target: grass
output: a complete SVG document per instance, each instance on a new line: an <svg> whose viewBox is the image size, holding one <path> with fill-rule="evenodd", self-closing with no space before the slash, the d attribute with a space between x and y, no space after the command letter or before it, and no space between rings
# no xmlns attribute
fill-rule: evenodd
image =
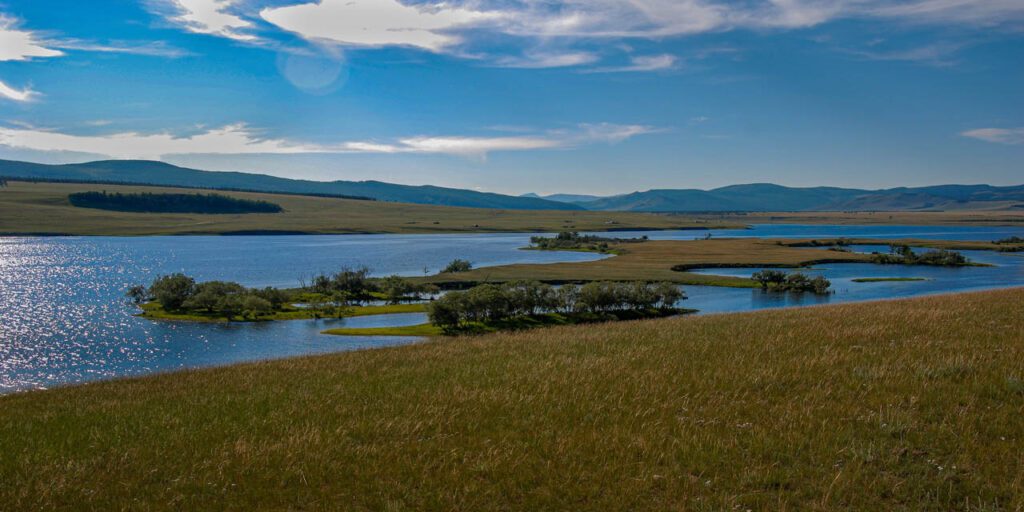
<svg viewBox="0 0 1024 512"><path fill-rule="evenodd" d="M695 216L707 222L739 222L749 224L824 224L851 225L940 225L979 226L1024 226L1024 209L997 209L995 210L969 210L947 211L915 212L906 211L886 212L767 212L704 214Z"/></svg>
<svg viewBox="0 0 1024 512"><path fill-rule="evenodd" d="M402 347L192 371L0 397L0 503L9 510L124 510L598 510L1020 510L1024 505L1024 421L1024 289L892 301L567 327L436 341Z"/></svg>
<svg viewBox="0 0 1024 512"><path fill-rule="evenodd" d="M903 282L920 281L924 281L929 280L925 278L903 277L876 277L874 278L858 278L852 279L852 282L861 283L886 282Z"/></svg>
<svg viewBox="0 0 1024 512"><path fill-rule="evenodd" d="M720 227L744 227L742 223L697 221L689 216L615 212L495 210L350 200L307 196L214 191L219 194L242 199L268 201L284 207L284 213L217 215L119 212L73 207L68 200L68 193L98 191L129 193L202 193L207 191L161 187L19 182L10 180L7 187L0 188L0 234L56 234L129 236L269 233L299 234L402 233L513 232L547 232L568 230L599 231L614 229L698 229Z"/></svg>
<svg viewBox="0 0 1024 512"><path fill-rule="evenodd" d="M441 274L419 279L423 281L450 287L485 282L496 282L526 279L557 283L610 280L615 281L666 281L684 284L752 288L758 285L748 278L700 274L687 271L702 268L745 267L799 267L830 261L869 262L871 256L857 253L834 252L786 245L786 241L763 239L712 239L680 241L649 241L641 243L616 244L610 248L619 255L597 261L544 264L522 264L480 268L468 272Z"/></svg>
<svg viewBox="0 0 1024 512"><path fill-rule="evenodd" d="M141 305L142 313L137 316L153 320L190 321L197 322L228 322L229 318L216 314L206 314L193 312L187 313L177 313L165 311L157 301ZM426 312L426 303L411 303L407 304L367 306L355 306L349 308L345 317L354 317L375 315ZM305 320L317 318L311 310L300 308L292 308L272 314L253 319L234 318L233 321L269 321L292 320Z"/></svg>

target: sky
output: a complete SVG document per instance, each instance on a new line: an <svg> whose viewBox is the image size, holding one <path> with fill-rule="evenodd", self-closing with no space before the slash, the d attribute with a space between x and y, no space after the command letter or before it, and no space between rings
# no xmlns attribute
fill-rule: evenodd
<svg viewBox="0 0 1024 512"><path fill-rule="evenodd" d="M879 188L950 183L1024 184L1024 0L381 0L0 0L0 158L52 163L141 158L212 170L246 171L317 180L368 180L435 185L508 193L576 193L606 195L658 188L709 188L742 183Z"/></svg>

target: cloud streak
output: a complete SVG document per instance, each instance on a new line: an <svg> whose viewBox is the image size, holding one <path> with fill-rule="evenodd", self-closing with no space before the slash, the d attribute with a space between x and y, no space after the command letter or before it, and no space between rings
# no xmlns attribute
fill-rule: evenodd
<svg viewBox="0 0 1024 512"><path fill-rule="evenodd" d="M965 131L959 135L987 142L1011 145L1024 145L1024 126L1017 128L982 128Z"/></svg>
<svg viewBox="0 0 1024 512"><path fill-rule="evenodd" d="M244 42L257 42L257 37L244 31L254 27L253 23L231 12L240 2L236 0L167 0L173 12L170 18L172 22L182 26L187 30L195 33L213 35Z"/></svg>
<svg viewBox="0 0 1024 512"><path fill-rule="evenodd" d="M25 127L0 127L0 146L41 151L58 151L97 154L119 159L159 159L166 156L196 154L222 155L265 154L292 155L296 154L361 153L394 154L405 153L442 154L485 159L490 152L522 151L571 148L596 143L618 143L637 136L657 132L654 128L642 125L594 124L582 124L570 130L557 130L531 135L488 137L454 136L422 136L401 138L393 141L348 141L325 145L261 137L258 132L245 124L238 123L187 136L178 136L168 133L145 134L134 132L125 132L102 135L76 135Z"/></svg>

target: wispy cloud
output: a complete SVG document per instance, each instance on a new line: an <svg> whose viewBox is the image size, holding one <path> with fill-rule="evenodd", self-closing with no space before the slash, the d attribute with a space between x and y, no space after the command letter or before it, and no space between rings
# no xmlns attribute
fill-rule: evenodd
<svg viewBox="0 0 1024 512"><path fill-rule="evenodd" d="M993 143L1013 145L1024 145L1024 126L1017 128L982 128L965 131L960 134L962 136Z"/></svg>
<svg viewBox="0 0 1024 512"><path fill-rule="evenodd" d="M590 64L600 60L600 56L589 52L550 53L544 52L542 53L531 53L521 56L500 57L495 60L495 65L500 67L534 69L550 68L573 67Z"/></svg>
<svg viewBox="0 0 1024 512"><path fill-rule="evenodd" d="M181 137L170 133L145 134L134 132L124 132L101 135L76 135L23 126L13 127L0 127L0 145L21 149L90 153L122 159L158 159L165 156L194 154L227 155L262 154L371 153L390 154L405 153L444 154L468 157L483 158L492 152L569 148L598 143L618 143L640 135L657 132L655 128L641 125L595 124L582 124L567 130L555 130L529 135L484 137L478 136L424 136L406 137L388 141L345 141L332 144L316 144L283 139L262 137L258 131L245 124L240 123Z"/></svg>
<svg viewBox="0 0 1024 512"><path fill-rule="evenodd" d="M21 29L17 20L0 14L0 61L24 61L39 58L44 58L62 56L62 51L46 47L41 37L31 31ZM17 88L0 80L0 99L24 103L32 101L40 95L28 87Z"/></svg>
<svg viewBox="0 0 1024 512"><path fill-rule="evenodd" d="M10 86L0 80L0 98L20 102L29 102L34 100L39 94L29 88L19 89Z"/></svg>
<svg viewBox="0 0 1024 512"><path fill-rule="evenodd" d="M54 40L50 45L63 50L137 55L175 59L193 55L188 51L175 47L163 41L133 41L113 40L102 43L93 41L77 39Z"/></svg>
<svg viewBox="0 0 1024 512"><path fill-rule="evenodd" d="M676 56L668 54L661 55L639 56L630 56L630 64L622 66L599 67L586 70L587 73L620 73L661 71L673 69L678 67L679 60Z"/></svg>

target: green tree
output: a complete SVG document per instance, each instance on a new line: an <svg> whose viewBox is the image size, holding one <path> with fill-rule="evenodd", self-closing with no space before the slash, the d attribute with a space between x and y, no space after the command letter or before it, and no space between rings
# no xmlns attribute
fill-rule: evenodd
<svg viewBox="0 0 1024 512"><path fill-rule="evenodd" d="M254 319L271 314L275 311L271 303L271 302L254 294L246 295L242 302L242 308L245 316Z"/></svg>
<svg viewBox="0 0 1024 512"><path fill-rule="evenodd" d="M194 295L196 283L194 279L185 275L180 273L158 277L152 284L149 289L150 295L166 309L171 311L180 310L186 301Z"/></svg>
<svg viewBox="0 0 1024 512"><path fill-rule="evenodd" d="M455 259L450 262L442 271L442 273L455 273L466 272L471 271L473 267L472 263L466 260L460 259Z"/></svg>

